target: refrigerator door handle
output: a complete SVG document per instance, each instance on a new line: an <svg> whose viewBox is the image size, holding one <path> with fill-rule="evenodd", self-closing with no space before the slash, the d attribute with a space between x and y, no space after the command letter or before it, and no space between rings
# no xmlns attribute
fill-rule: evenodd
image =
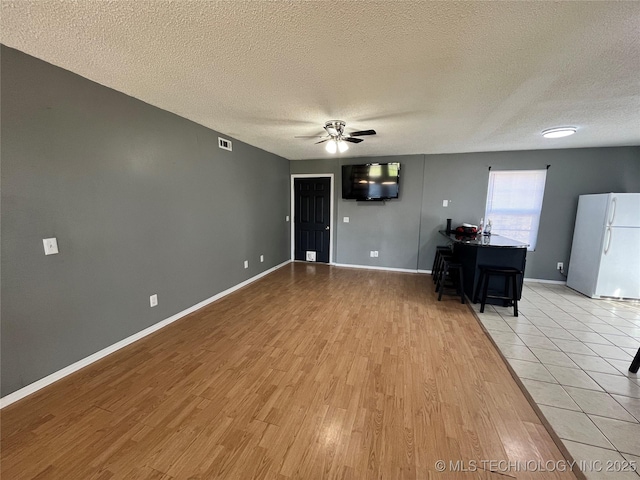
<svg viewBox="0 0 640 480"><path fill-rule="evenodd" d="M610 249L611 244L612 240L612 231L611 227L607 227L606 232L606 237L605 244L604 255L607 255Z"/></svg>
<svg viewBox="0 0 640 480"><path fill-rule="evenodd" d="M609 219L608 224L610 226L612 225L614 221L617 208L617 197L613 197L611 201L612 209L611 215Z"/></svg>

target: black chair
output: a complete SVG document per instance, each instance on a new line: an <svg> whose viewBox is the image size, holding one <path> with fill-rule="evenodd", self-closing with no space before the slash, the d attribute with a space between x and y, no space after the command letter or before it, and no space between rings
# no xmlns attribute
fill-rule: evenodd
<svg viewBox="0 0 640 480"><path fill-rule="evenodd" d="M639 369L640 365L640 348L639 348L633 360L629 369L630 373L637 373Z"/></svg>
<svg viewBox="0 0 640 480"><path fill-rule="evenodd" d="M452 253L450 246L437 246L433 264L432 269L432 274L434 283L436 283L439 270L440 270L442 262L442 255L451 255Z"/></svg>
<svg viewBox="0 0 640 480"><path fill-rule="evenodd" d="M443 255L441 268L438 273L436 284L436 292L439 292L438 301L441 301L443 292L445 288L450 289L455 289L456 294L460 294L461 303L465 304L463 269L461 264L454 261L453 255Z"/></svg>
<svg viewBox="0 0 640 480"><path fill-rule="evenodd" d="M484 265L479 265L480 275L474 296L473 302L477 303L480 291L482 292L480 313L484 312L485 306L487 299L498 299L503 300L505 306L512 304L514 309L514 316L518 317L518 310L517 301L519 296L518 281L518 276L523 274L523 272L515 268ZM498 277L504 279L504 286L503 291L496 294L489 294L489 286L492 277Z"/></svg>

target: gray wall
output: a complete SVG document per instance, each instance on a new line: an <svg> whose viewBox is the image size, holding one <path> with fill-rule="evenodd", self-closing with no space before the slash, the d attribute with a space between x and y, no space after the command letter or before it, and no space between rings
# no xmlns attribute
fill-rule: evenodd
<svg viewBox="0 0 640 480"><path fill-rule="evenodd" d="M218 133L9 48L1 47L2 225L1 396L12 392L289 259L289 224L284 221L289 212L289 161L235 140L232 153L217 148ZM42 238L57 237L61 254L44 256ZM149 296L157 292L160 305L149 308ZM243 260L249 259L250 269L243 269ZM266 262L259 263L261 253Z"/></svg>
<svg viewBox="0 0 640 480"><path fill-rule="evenodd" d="M362 202L342 199L341 190L341 164L355 163L348 159L329 159L291 162L291 173L334 174L335 181L334 198L334 263L410 269L416 269L418 250L419 222L422 193L422 183L424 163L422 154L411 156L375 157L359 157L356 163L381 162L401 162L401 188L399 200L383 202ZM371 258L369 253L373 250L379 251L379 257ZM349 217L349 223L343 223L343 217Z"/></svg>
<svg viewBox="0 0 640 480"><path fill-rule="evenodd" d="M477 223L484 213L490 165L494 169L540 169L549 165L538 240L536 251L528 253L526 275L530 279L565 280L555 269L557 261L562 261L568 266L578 196L582 194L610 192L640 192L640 147L607 148L477 153L365 158L344 158L291 162L291 173L335 173L337 186L336 199L335 250L337 263L430 270L436 245L444 243L437 230L444 228L447 218L452 218L454 225L464 222ZM383 204L342 200L340 191L341 179L341 164L366 163L372 161L400 161L402 165L401 197ZM380 257L374 260L367 255L370 250L380 250ZM350 224L342 223L343 216L351 216ZM441 206L444 199L452 201L448 207Z"/></svg>
<svg viewBox="0 0 640 480"><path fill-rule="evenodd" d="M550 280L565 280L556 269L556 264L560 261L568 267L578 196L582 194L610 192L640 192L640 176L636 166L640 163L640 147L621 147L614 148L574 149L434 155L426 155L424 198L422 214L420 269L430 269L435 246L441 242L436 233L446 218L454 218L454 223L467 222L477 223L484 214L490 165L494 170L541 169L550 164L547 176L536 251L528 252L525 277ZM442 201L445 197L454 201L452 207L442 208Z"/></svg>

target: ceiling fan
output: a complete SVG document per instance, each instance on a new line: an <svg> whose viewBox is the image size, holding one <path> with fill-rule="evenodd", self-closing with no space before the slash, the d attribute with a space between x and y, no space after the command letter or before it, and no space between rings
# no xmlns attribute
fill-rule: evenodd
<svg viewBox="0 0 640 480"><path fill-rule="evenodd" d="M341 120L330 120L325 123L324 128L328 135L298 136L294 138L323 138L315 144L327 142L326 149L329 153L336 153L336 151L342 153L349 149L347 142L352 143L359 143L363 141L363 139L355 137L377 134L375 130L365 130L348 133L343 132L347 123Z"/></svg>

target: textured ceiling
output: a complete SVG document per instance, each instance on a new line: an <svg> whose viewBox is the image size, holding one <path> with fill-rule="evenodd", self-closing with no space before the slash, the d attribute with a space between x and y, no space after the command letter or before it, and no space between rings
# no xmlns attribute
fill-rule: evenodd
<svg viewBox="0 0 640 480"><path fill-rule="evenodd" d="M263 149L293 160L330 156L312 139L297 139L293 136L319 134L326 119L346 120L347 130L374 129L379 133L354 146L345 154L350 156L640 145L640 2L545 2L271 1L100 1L2 0L1 42L122 92ZM574 125L580 129L573 137L553 140L542 139L540 130L559 125Z"/></svg>

